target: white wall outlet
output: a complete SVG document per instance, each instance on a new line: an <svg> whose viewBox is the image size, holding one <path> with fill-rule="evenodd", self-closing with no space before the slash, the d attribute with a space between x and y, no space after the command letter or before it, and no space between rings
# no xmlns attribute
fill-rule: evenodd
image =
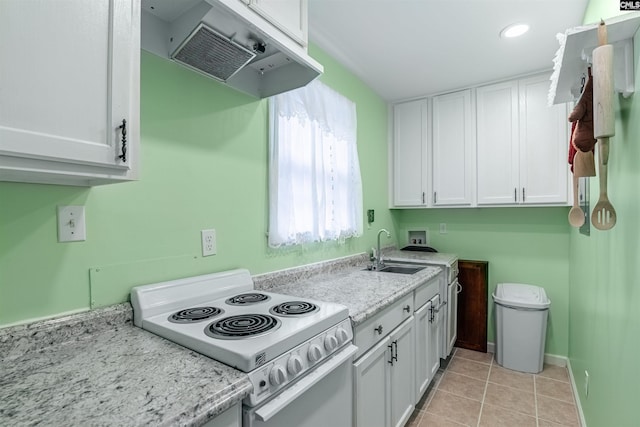
<svg viewBox="0 0 640 427"><path fill-rule="evenodd" d="M447 234L447 227L446 223L440 223L439 228L439 233L442 234Z"/></svg>
<svg viewBox="0 0 640 427"><path fill-rule="evenodd" d="M584 389L585 397L588 397L589 393L589 374L587 370L585 370L584 373L585 374L584 381Z"/></svg>
<svg viewBox="0 0 640 427"><path fill-rule="evenodd" d="M215 229L210 229L206 230L201 230L202 250L202 256L208 256L215 255L217 250L216 245L216 233Z"/></svg>
<svg viewBox="0 0 640 427"><path fill-rule="evenodd" d="M57 206L57 220L58 242L86 241L85 215L85 210L84 206Z"/></svg>

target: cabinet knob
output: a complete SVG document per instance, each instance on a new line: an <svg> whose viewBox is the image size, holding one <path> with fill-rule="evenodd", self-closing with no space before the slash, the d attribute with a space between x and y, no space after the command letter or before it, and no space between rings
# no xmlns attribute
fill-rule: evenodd
<svg viewBox="0 0 640 427"><path fill-rule="evenodd" d="M406 305L403 309L403 311L407 311L405 312L410 313L411 308L410 305Z"/></svg>
<svg viewBox="0 0 640 427"><path fill-rule="evenodd" d="M380 325L376 328L374 328L374 332L375 331L380 335L382 334L383 330L383 329L382 325Z"/></svg>

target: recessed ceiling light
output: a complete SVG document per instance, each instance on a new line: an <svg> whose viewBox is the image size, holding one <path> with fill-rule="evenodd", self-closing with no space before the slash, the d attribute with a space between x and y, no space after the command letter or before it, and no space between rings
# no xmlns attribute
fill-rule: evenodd
<svg viewBox="0 0 640 427"><path fill-rule="evenodd" d="M500 33L500 38L512 38L520 36L527 32L529 29L529 25L520 23L510 25L503 29Z"/></svg>

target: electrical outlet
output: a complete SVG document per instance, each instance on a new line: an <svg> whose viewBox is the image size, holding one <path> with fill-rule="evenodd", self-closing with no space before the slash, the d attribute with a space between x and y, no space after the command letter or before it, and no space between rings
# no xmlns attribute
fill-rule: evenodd
<svg viewBox="0 0 640 427"><path fill-rule="evenodd" d="M585 370L584 373L585 374L584 381L584 389L585 397L588 397L589 393L589 374L587 370Z"/></svg>
<svg viewBox="0 0 640 427"><path fill-rule="evenodd" d="M374 210L373 209L369 209L368 211L367 209L367 220L369 224L373 223L375 218Z"/></svg>
<svg viewBox="0 0 640 427"><path fill-rule="evenodd" d="M202 250L202 257L208 256L215 255L217 250L216 245L216 233L215 229L210 229L206 230L201 230Z"/></svg>
<svg viewBox="0 0 640 427"><path fill-rule="evenodd" d="M442 234L446 234L447 232L447 227L446 223L440 223L439 229L439 233Z"/></svg>

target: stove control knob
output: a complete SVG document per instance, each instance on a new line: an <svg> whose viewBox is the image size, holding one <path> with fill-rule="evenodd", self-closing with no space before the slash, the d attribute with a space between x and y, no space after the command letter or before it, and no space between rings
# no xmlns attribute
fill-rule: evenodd
<svg viewBox="0 0 640 427"><path fill-rule="evenodd" d="M336 337L332 335L327 335L324 340L324 344L325 348L328 352L332 352L338 345L338 341Z"/></svg>
<svg viewBox="0 0 640 427"><path fill-rule="evenodd" d="M312 362L316 362L320 360L322 356L322 351L320 347L316 344L312 344L309 348L308 353L308 359Z"/></svg>
<svg viewBox="0 0 640 427"><path fill-rule="evenodd" d="M287 364L287 368L289 373L294 376L300 373L303 369L303 364L302 359L300 356L296 355L292 355L289 359Z"/></svg>
<svg viewBox="0 0 640 427"><path fill-rule="evenodd" d="M275 386L278 386L282 384L286 381L286 373L285 368L280 365L274 365L274 366L271 370L269 375L270 383Z"/></svg>
<svg viewBox="0 0 640 427"><path fill-rule="evenodd" d="M338 327L335 334L339 344L342 344L349 340L349 336L347 332L344 328L340 327Z"/></svg>

